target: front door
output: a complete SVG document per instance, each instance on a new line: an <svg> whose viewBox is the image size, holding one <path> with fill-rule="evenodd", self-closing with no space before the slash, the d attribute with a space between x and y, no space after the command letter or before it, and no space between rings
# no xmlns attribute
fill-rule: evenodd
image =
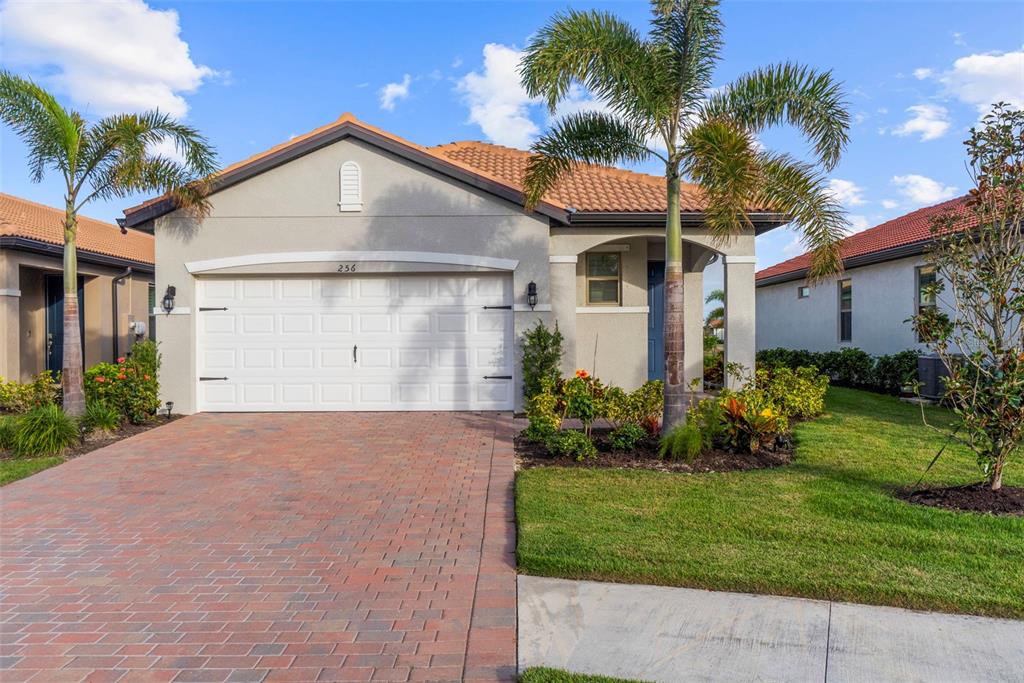
<svg viewBox="0 0 1024 683"><path fill-rule="evenodd" d="M45 319L46 335L46 369L52 372L59 373L63 366L64 331L63 326L64 296L62 275L46 275L44 280L46 307ZM84 278L78 278L79 322L82 341L84 360Z"/></svg>
<svg viewBox="0 0 1024 683"><path fill-rule="evenodd" d="M648 281L648 377L652 380L664 380L665 374L664 347L664 292L665 266L664 262L649 262Z"/></svg>

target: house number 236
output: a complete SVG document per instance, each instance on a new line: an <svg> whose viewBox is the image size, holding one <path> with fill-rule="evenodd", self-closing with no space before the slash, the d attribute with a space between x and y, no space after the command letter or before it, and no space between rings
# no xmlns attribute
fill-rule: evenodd
<svg viewBox="0 0 1024 683"><path fill-rule="evenodd" d="M351 273L356 272L356 264L352 263L353 264L340 264L337 268L337 272L342 273Z"/></svg>

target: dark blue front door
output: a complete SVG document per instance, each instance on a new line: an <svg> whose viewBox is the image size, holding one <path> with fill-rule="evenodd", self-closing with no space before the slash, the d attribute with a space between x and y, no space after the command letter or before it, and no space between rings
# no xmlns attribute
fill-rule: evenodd
<svg viewBox="0 0 1024 683"><path fill-rule="evenodd" d="M649 379L664 380L665 367L664 362L664 292L665 266L664 262L649 262L648 283L648 375Z"/></svg>
<svg viewBox="0 0 1024 683"><path fill-rule="evenodd" d="M63 317L63 309L64 299L62 275L46 275L44 280L46 303L46 369L55 372L60 372L63 366L63 348L64 344ZM79 317L80 330L82 334L83 354L84 360L84 315L83 278L79 278L78 287Z"/></svg>

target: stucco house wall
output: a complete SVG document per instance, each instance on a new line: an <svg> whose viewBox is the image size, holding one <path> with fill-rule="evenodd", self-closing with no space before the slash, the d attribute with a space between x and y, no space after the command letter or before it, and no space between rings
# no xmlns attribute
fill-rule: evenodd
<svg viewBox="0 0 1024 683"><path fill-rule="evenodd" d="M539 318L550 324L550 289L548 277L548 223L513 204L489 195L352 137L322 148L213 194L211 214L199 223L177 211L155 220L158 298L170 284L177 288L176 306L182 314L159 316L159 331L165 366L194 370L196 329L194 311L196 278L185 267L186 262L259 253L307 251L360 251L393 250L451 253L519 260L512 279L516 305L514 329L516 338ZM362 210L356 213L338 211L338 173L342 162L358 162L362 175ZM193 412L195 404L195 371L165 373L161 388L164 400L175 401L175 411ZM275 267L264 265L223 269L203 277L274 272L334 273L336 262ZM539 305L531 312L524 299L528 282L537 282ZM438 269L430 264L407 264L411 269ZM473 269L447 265L445 271Z"/></svg>
<svg viewBox="0 0 1024 683"><path fill-rule="evenodd" d="M757 287L756 293L757 313L756 342L758 350L778 347L824 351L855 347L874 355L891 354L910 349L925 351L926 347L918 342L908 319L916 313L917 281L917 268L927 264L923 255L848 269L842 276L834 277L812 286L809 298L797 299L798 288L808 284L804 279ZM852 282L852 339L848 342L839 342L839 301L838 280L849 278Z"/></svg>

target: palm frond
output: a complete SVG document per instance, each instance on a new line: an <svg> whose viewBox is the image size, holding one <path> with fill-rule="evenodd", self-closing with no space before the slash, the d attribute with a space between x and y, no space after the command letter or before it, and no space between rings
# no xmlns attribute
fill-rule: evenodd
<svg viewBox="0 0 1024 683"><path fill-rule="evenodd" d="M624 162L633 163L647 159L652 154L645 145L645 139L642 133L611 115L599 112L582 112L566 116L552 126L550 131L537 140L531 148L532 153L524 179L524 191L526 208L531 209L539 203L544 194L554 186L561 175L569 171L579 163L613 165Z"/></svg>
<svg viewBox="0 0 1024 683"><path fill-rule="evenodd" d="M708 294L705 299L705 304L709 304L713 302L725 302L725 291L722 289L715 289Z"/></svg>
<svg viewBox="0 0 1024 683"><path fill-rule="evenodd" d="M709 118L729 117L755 133L765 128L785 123L797 127L811 143L820 162L827 171L834 168L847 144L850 119L841 84L835 80L830 72L819 72L804 66L787 63L758 69L739 78L725 89L712 94L704 108L704 115Z"/></svg>
<svg viewBox="0 0 1024 683"><path fill-rule="evenodd" d="M702 101L711 85L714 69L719 59L722 47L722 25L717 0L655 0L652 4L652 41L658 48L657 53L666 62L680 106L680 115L686 116L698 102Z"/></svg>
<svg viewBox="0 0 1024 683"><path fill-rule="evenodd" d="M788 155L763 153L761 157L763 181L757 200L765 208L789 215L804 247L814 253L808 277L811 282L820 281L823 277L843 271L839 245L850 227L842 207L834 198L827 185L827 178L811 165L794 159Z"/></svg>
<svg viewBox="0 0 1024 683"><path fill-rule="evenodd" d="M752 136L745 129L726 119L705 120L685 132L682 142L682 168L687 177L700 186L705 194L706 227L720 240L753 227L747 214L752 196L756 193L760 179L760 165Z"/></svg>
<svg viewBox="0 0 1024 683"><path fill-rule="evenodd" d="M536 34L527 47L520 68L522 83L530 96L543 98L552 112L569 91L575 81L580 83L595 97L607 103L617 115L654 132L652 121L664 115L671 105L663 70L658 69L647 44L633 27L608 12L571 10L555 15L551 21Z"/></svg>
<svg viewBox="0 0 1024 683"><path fill-rule="evenodd" d="M4 70L0 75L0 117L28 147L28 164L31 178L35 183L43 179L47 166L54 165L68 176L74 168L84 123L80 116L63 108L52 95L29 79L23 78Z"/></svg>

